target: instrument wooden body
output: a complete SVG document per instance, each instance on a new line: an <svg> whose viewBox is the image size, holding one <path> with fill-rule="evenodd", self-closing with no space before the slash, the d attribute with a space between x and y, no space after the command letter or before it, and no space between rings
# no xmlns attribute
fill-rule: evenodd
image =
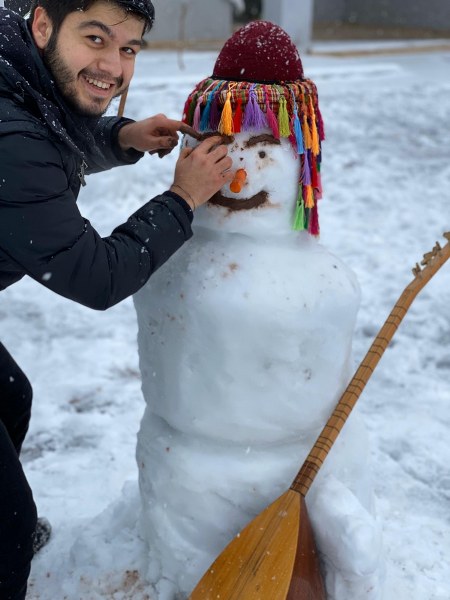
<svg viewBox="0 0 450 600"><path fill-rule="evenodd" d="M413 271L415 278L404 290L350 382L289 489L247 525L227 546L206 572L190 596L190 600L326 600L325 587L321 576L318 555L304 499L325 459L394 334L416 296L445 262L450 258L450 231L443 236L449 241L443 249L438 242L431 252L425 254L421 266L417 264Z"/></svg>
<svg viewBox="0 0 450 600"><path fill-rule="evenodd" d="M288 490L253 520L226 548L208 570L191 596L191 600L214 600L221 598L228 600L292 600L303 598L310 600L325 599L325 592L320 572L319 562L304 498L294 490ZM236 580L236 567L242 567L241 576Z"/></svg>

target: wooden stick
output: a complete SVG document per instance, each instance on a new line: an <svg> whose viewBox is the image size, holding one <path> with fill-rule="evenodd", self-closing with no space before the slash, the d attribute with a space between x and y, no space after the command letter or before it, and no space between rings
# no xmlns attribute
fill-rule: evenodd
<svg viewBox="0 0 450 600"><path fill-rule="evenodd" d="M200 141L203 139L203 135L190 126L184 123L182 123L179 129L180 133L185 134L183 135L188 135L197 140Z"/></svg>
<svg viewBox="0 0 450 600"><path fill-rule="evenodd" d="M129 88L127 88L122 94L120 100L120 102L118 112L118 117L123 117L125 107L127 99L128 91Z"/></svg>
<svg viewBox="0 0 450 600"><path fill-rule="evenodd" d="M415 278L405 289L371 346L369 350L346 389L312 449L291 485L291 489L305 496L341 430L383 354L410 306L419 292L428 282L438 270L450 257L450 233L444 233L444 237L449 241L443 250L438 242L431 252L425 254L422 261L423 269L417 263L413 270Z"/></svg>

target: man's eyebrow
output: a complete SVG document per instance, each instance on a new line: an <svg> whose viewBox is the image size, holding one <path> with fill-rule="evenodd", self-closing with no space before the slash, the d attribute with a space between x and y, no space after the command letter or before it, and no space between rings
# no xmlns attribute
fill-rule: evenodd
<svg viewBox="0 0 450 600"><path fill-rule="evenodd" d="M79 30L90 29L88 28L96 27L102 30L109 38L113 39L115 38L115 34L111 27L100 21L94 20L86 21L81 23L78 27ZM127 41L126 45L143 47L143 43L142 39L139 40L134 39Z"/></svg>

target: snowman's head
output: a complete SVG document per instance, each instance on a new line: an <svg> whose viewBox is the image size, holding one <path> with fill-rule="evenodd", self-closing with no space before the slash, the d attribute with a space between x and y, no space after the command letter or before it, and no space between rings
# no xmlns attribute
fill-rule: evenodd
<svg viewBox="0 0 450 600"><path fill-rule="evenodd" d="M210 202L196 211L195 224L229 232L270 235L286 234L292 228L299 186L300 159L288 139L276 138L269 128L254 132L246 132L235 134L229 144L229 154L233 162L232 170L234 174L233 182L225 186L214 196ZM186 135L183 142L183 147L195 147L199 142Z"/></svg>
<svg viewBox="0 0 450 600"><path fill-rule="evenodd" d="M223 230L243 233L284 234L289 230L300 231L305 230L316 236L319 232L317 203L321 195L320 171L321 143L324 137L316 87L312 81L304 78L302 65L297 49L285 31L276 25L265 21L255 21L240 29L226 42L216 62L213 75L200 82L189 96L185 106L183 120L201 134L207 136L218 132L227 138L235 176L231 185L224 186L212 200L198 211L195 223ZM186 135L183 145L194 146L198 142Z"/></svg>

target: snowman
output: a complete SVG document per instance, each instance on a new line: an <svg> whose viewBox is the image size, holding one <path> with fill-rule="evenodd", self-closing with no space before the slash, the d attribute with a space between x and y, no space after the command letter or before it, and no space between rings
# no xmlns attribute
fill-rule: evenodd
<svg viewBox="0 0 450 600"><path fill-rule="evenodd" d="M143 394L147 403L138 437L137 456L142 507L139 526L148 545L147 579L152 583L156 600L186 599L210 564L242 528L288 488L344 390L351 374L351 343L359 301L358 281L345 264L319 243L318 205L321 195L320 168L323 127L315 84L304 76L301 60L291 39L281 28L263 20L245 25L228 40L219 55L212 76L199 83L186 101L184 120L203 136L219 131L225 138L233 162L234 180L195 213L194 236L184 249L161 268L135 297ZM306 498L323 567L329 600L380 600L382 578L380 528L374 515L365 432L356 414L350 417ZM197 141L186 135L183 144L194 147Z"/></svg>

